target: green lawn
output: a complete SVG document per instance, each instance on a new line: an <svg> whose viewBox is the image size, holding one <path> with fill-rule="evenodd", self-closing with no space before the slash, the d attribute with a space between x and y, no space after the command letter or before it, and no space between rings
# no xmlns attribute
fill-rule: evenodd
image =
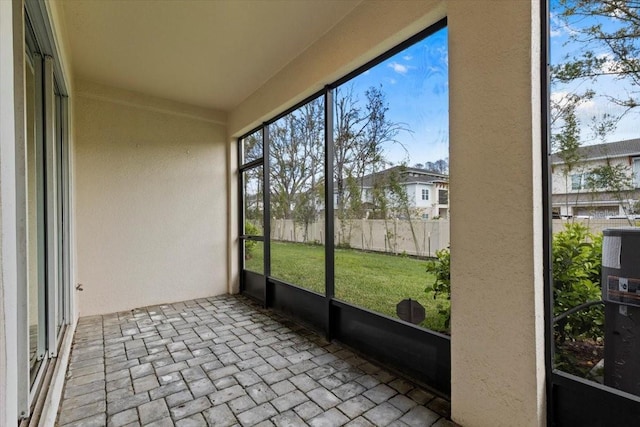
<svg viewBox="0 0 640 427"><path fill-rule="evenodd" d="M436 301L424 292L425 287L433 281L433 276L425 272L425 261L407 257L374 253L345 249L335 249L335 288L336 298L373 311L396 317L396 304L406 298L417 300L426 308L427 319L420 325L435 330L443 330L444 321L437 312ZM293 243L271 242L271 273L272 277L324 294L324 247ZM255 247L251 259L246 261L246 269L262 272L263 249L261 244Z"/></svg>

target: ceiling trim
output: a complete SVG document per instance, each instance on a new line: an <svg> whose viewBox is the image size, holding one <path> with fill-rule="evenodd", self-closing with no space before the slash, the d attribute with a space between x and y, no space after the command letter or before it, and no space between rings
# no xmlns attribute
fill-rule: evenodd
<svg viewBox="0 0 640 427"><path fill-rule="evenodd" d="M84 80L76 80L75 94L80 97L114 103L126 106L203 121L226 126L227 124L227 113L219 110L205 108L171 100L161 98L151 95L144 94Z"/></svg>

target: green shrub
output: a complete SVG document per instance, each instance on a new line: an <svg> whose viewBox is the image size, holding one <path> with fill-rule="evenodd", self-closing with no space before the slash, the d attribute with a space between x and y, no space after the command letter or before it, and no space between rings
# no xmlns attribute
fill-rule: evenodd
<svg viewBox="0 0 640 427"><path fill-rule="evenodd" d="M602 235L596 235L590 232L588 228L578 223L568 223L564 230L554 235L552 247L553 259L553 275L554 317L587 302L601 300L600 276L601 270ZM589 338L596 340L602 337L602 327L604 323L604 314L602 305L596 305L573 314L555 324L556 341L563 342L568 338L573 340ZM433 274L435 278L434 283L426 287L426 292L432 294L434 299L443 296L446 302L438 304L438 311L445 319L445 327L449 329L450 319L450 298L451 294L450 271L450 249L436 250L436 260L427 261L426 271Z"/></svg>
<svg viewBox="0 0 640 427"><path fill-rule="evenodd" d="M247 260L252 258L254 249L258 243L255 241L249 240L245 240L245 259ZM248 221L245 221L245 230L244 235L261 235L260 230L252 223Z"/></svg>
<svg viewBox="0 0 640 427"><path fill-rule="evenodd" d="M445 328L449 330L450 324L450 301L451 295L450 272L450 249L436 250L436 260L431 260L427 262L426 271L433 274L435 278L434 282L424 290L428 293L433 293L433 298L444 297L445 301L437 303L438 313L445 318Z"/></svg>
<svg viewBox="0 0 640 427"><path fill-rule="evenodd" d="M601 269L602 235L593 235L585 225L577 223L567 223L564 230L555 234L552 242L554 316L558 316L570 309L590 301L597 301L601 299L600 277ZM596 339L602 337L602 326L604 322L603 306L597 305L571 315L555 324L556 341L562 342L566 339L578 339L587 338Z"/></svg>

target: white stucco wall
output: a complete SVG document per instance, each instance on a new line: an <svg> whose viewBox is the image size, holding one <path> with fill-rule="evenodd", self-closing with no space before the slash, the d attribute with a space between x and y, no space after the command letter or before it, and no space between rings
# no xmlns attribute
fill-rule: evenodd
<svg viewBox="0 0 640 427"><path fill-rule="evenodd" d="M452 0L403 2L400 8L396 2L365 1L332 30L230 113L229 124L230 137L237 136L409 37L446 15L449 23L451 212L452 288L452 418L465 426L537 426L545 424L543 304L541 137L539 62L539 1ZM237 242L237 233L231 231L230 242ZM486 242L494 242L488 251Z"/></svg>
<svg viewBox="0 0 640 427"><path fill-rule="evenodd" d="M452 408L454 419L465 426L545 426L543 277L540 85L540 46L539 1L495 1L457 0L448 2L449 31L451 251L452 315Z"/></svg>
<svg viewBox="0 0 640 427"><path fill-rule="evenodd" d="M77 82L75 129L77 256L78 281L83 284L84 291L78 294L81 316L118 311L159 303L172 302L225 293L227 289L227 178L224 115L214 112L85 82Z"/></svg>

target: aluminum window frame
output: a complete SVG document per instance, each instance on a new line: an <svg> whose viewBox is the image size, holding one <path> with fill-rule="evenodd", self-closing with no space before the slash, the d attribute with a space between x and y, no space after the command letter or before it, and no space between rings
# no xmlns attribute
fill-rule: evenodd
<svg viewBox="0 0 640 427"><path fill-rule="evenodd" d="M553 224L552 191L552 168L550 132L550 54L549 50L550 28L550 9L549 0L542 0L540 10L541 40L540 64L541 130L542 179L543 233L542 237L543 251L544 293L544 320L547 424L556 426L571 425L634 425L640 416L640 396L636 396L614 388L583 379L554 368L554 347L553 277L552 228Z"/></svg>
<svg viewBox="0 0 640 427"><path fill-rule="evenodd" d="M322 89L313 93L302 100L237 138L238 175L239 231L239 250L240 260L239 269L242 273L244 266L244 248L243 241L247 239L260 240L255 236L243 235L244 227L243 187L241 176L243 172L258 165L262 165L264 177L264 207L263 211L264 219L264 229L263 234L265 266L264 271L265 280L268 282L270 270L270 202L268 157L269 153L268 132L270 125L308 103L320 97L324 97L325 109L324 119L325 139L325 252L325 296L328 300L335 298L334 277L335 273L334 258L335 232L334 221L334 189L333 176L334 154L334 123L333 100L335 89L355 78L411 46L447 27L447 18L445 17L343 76L332 83L328 84ZM262 157L242 165L243 153L242 140L259 131L263 134L263 148ZM265 303L267 303L268 297L265 285ZM243 289L242 279L239 288ZM326 336L332 336L329 331Z"/></svg>
<svg viewBox="0 0 640 427"><path fill-rule="evenodd" d="M246 287L244 280L251 281L251 292L248 296L258 299L267 308L273 308L287 315L295 318L324 333L329 340L334 338L350 346L372 354L379 359L395 365L402 370L429 385L446 397L450 392L450 337L418 326L335 299L335 278L334 173L334 93L336 88L409 47L447 27L447 18L443 18L382 54L314 93L243 135L237 138L238 180L238 225L240 288L242 293ZM324 296L296 285L282 282L270 276L270 242L269 135L269 125L320 96L324 96L325 162L325 289ZM245 275L243 253L243 241L253 237L243 234L244 217L242 172L262 164L264 176L264 236L264 274L257 279L255 274L250 277ZM263 131L263 157L248 164L242 164L242 140L257 131ZM254 286L256 279L261 282L260 299ZM369 325L367 330L353 329L356 324ZM396 348L398 339L403 340L404 346L400 349ZM425 356L418 361L416 353ZM398 366L399 360L404 361L405 366Z"/></svg>

